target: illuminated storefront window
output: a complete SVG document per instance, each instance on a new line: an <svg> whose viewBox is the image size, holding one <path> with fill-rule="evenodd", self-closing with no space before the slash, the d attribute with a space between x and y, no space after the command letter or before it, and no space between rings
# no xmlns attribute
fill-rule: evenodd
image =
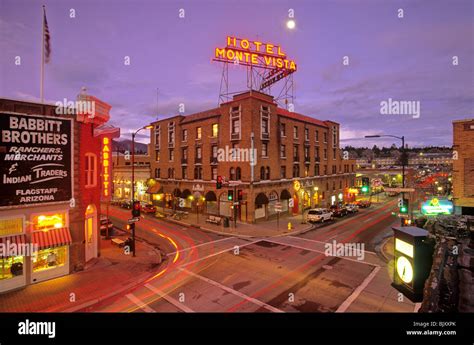
<svg viewBox="0 0 474 345"><path fill-rule="evenodd" d="M47 214L34 216L32 221L33 231L44 230L55 228L61 228L66 226L66 213L56 213L52 214Z"/></svg>
<svg viewBox="0 0 474 345"><path fill-rule="evenodd" d="M13 218L9 219L1 219L0 222L0 236L2 236L20 234L23 232L23 218Z"/></svg>
<svg viewBox="0 0 474 345"><path fill-rule="evenodd" d="M23 276L23 268L24 256L18 256L16 257L8 257L6 258L0 257L0 280L9 279L19 276Z"/></svg>
<svg viewBox="0 0 474 345"><path fill-rule="evenodd" d="M33 253L32 260L33 272L37 272L46 270L66 265L65 264L67 259L67 246L60 247L54 248L49 248Z"/></svg>

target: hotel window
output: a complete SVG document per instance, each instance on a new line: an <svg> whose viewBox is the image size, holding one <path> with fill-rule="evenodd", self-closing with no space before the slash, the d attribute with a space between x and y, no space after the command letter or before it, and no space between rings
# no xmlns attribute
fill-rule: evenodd
<svg viewBox="0 0 474 345"><path fill-rule="evenodd" d="M197 127L196 130L196 139L199 140L202 138L202 129L201 127Z"/></svg>
<svg viewBox="0 0 474 345"><path fill-rule="evenodd" d="M320 174L320 166L316 164L314 167L314 174L315 176L319 176Z"/></svg>
<svg viewBox="0 0 474 345"><path fill-rule="evenodd" d="M268 144L266 143L262 143L262 157L266 158L267 156L268 158Z"/></svg>
<svg viewBox="0 0 474 345"><path fill-rule="evenodd" d="M260 180L265 180L265 167L262 166L260 169Z"/></svg>
<svg viewBox="0 0 474 345"><path fill-rule="evenodd" d="M299 127L295 126L293 128L293 137L294 139L298 139L298 128Z"/></svg>
<svg viewBox="0 0 474 345"><path fill-rule="evenodd" d="M266 180L270 180L270 167L267 166L266 168L266 172L265 176Z"/></svg>
<svg viewBox="0 0 474 345"><path fill-rule="evenodd" d="M202 167L200 166L194 168L194 179L198 180L202 180Z"/></svg>
<svg viewBox="0 0 474 345"><path fill-rule="evenodd" d="M300 172L299 166L300 165L296 164L294 165L293 166L293 178L299 177L300 173L299 170Z"/></svg>
<svg viewBox="0 0 474 345"><path fill-rule="evenodd" d="M320 160L319 146L315 146L315 158L316 162L319 162Z"/></svg>
<svg viewBox="0 0 474 345"><path fill-rule="evenodd" d="M201 159L202 157L202 150L201 146L197 146L199 147L196 147L196 157L197 159Z"/></svg>
<svg viewBox="0 0 474 345"><path fill-rule="evenodd" d="M186 179L188 178L187 173L187 167L183 166L185 167L182 167L182 179Z"/></svg>
<svg viewBox="0 0 474 345"><path fill-rule="evenodd" d="M280 145L280 157L282 158L286 158L286 145Z"/></svg>
<svg viewBox="0 0 474 345"><path fill-rule="evenodd" d="M231 167L229 173L229 178L231 181L235 180L235 168Z"/></svg>
<svg viewBox="0 0 474 345"><path fill-rule="evenodd" d="M170 146L173 145L174 145L175 139L175 126L174 121L168 124L168 142Z"/></svg>
<svg viewBox="0 0 474 345"><path fill-rule="evenodd" d="M236 175L235 179L237 180L241 180L241 169L242 168L238 167L236 169Z"/></svg>
<svg viewBox="0 0 474 345"><path fill-rule="evenodd" d="M324 171L323 169L324 173L323 175L327 175L327 165L324 165Z"/></svg>
<svg viewBox="0 0 474 345"><path fill-rule="evenodd" d="M309 167L310 166L306 165L304 171L304 176L307 177L309 176Z"/></svg>
<svg viewBox="0 0 474 345"><path fill-rule="evenodd" d="M85 187L88 188L95 187L97 184L97 158L95 154L91 153L86 153L85 156Z"/></svg>
<svg viewBox="0 0 474 345"><path fill-rule="evenodd" d="M298 149L299 149L298 145L294 145L293 154L293 158L294 162L299 162L299 156Z"/></svg>
<svg viewBox="0 0 474 345"><path fill-rule="evenodd" d="M174 178L175 172L174 168L169 168L168 171L168 178Z"/></svg>
<svg viewBox="0 0 474 345"><path fill-rule="evenodd" d="M186 162L188 157L187 156L187 150L188 152L187 148L182 148L182 157L184 162Z"/></svg>
<svg viewBox="0 0 474 345"><path fill-rule="evenodd" d="M334 180L332 184L332 189L335 190L336 190L336 183Z"/></svg>
<svg viewBox="0 0 474 345"><path fill-rule="evenodd" d="M326 148L323 150L324 154L324 160L327 160L327 149Z"/></svg>
<svg viewBox="0 0 474 345"><path fill-rule="evenodd" d="M232 107L230 110L230 117L231 129L230 127L231 133L231 140L240 140L241 138L241 115L240 106L236 106L238 107Z"/></svg>
<svg viewBox="0 0 474 345"><path fill-rule="evenodd" d="M155 147L158 148L160 147L160 126L158 125L156 126L155 127Z"/></svg>
<svg viewBox="0 0 474 345"><path fill-rule="evenodd" d="M307 128L305 128L305 141L309 141L309 129Z"/></svg>
<svg viewBox="0 0 474 345"><path fill-rule="evenodd" d="M286 166L281 166L280 169L280 178L285 179L286 177Z"/></svg>
<svg viewBox="0 0 474 345"><path fill-rule="evenodd" d="M335 126L333 126L333 147L337 147L337 127Z"/></svg>
<svg viewBox="0 0 474 345"><path fill-rule="evenodd" d="M212 177L211 179L213 180L217 180L217 167L212 167L211 171Z"/></svg>
<svg viewBox="0 0 474 345"><path fill-rule="evenodd" d="M212 137L217 138L218 136L218 124L213 124L212 127Z"/></svg>
<svg viewBox="0 0 474 345"><path fill-rule="evenodd" d="M169 149L169 161L172 162L174 161L174 149Z"/></svg>
<svg viewBox="0 0 474 345"><path fill-rule="evenodd" d="M269 138L270 126L270 110L268 106L261 106L260 112L261 118L261 139L267 139Z"/></svg>
<svg viewBox="0 0 474 345"><path fill-rule="evenodd" d="M285 123L281 123L280 126L280 133L281 137L286 137L286 127Z"/></svg>
<svg viewBox="0 0 474 345"><path fill-rule="evenodd" d="M309 146L305 146L304 149L304 158L306 162L309 162L310 161Z"/></svg>
<svg viewBox="0 0 474 345"><path fill-rule="evenodd" d="M336 148L333 148L333 160L336 160Z"/></svg>
<svg viewBox="0 0 474 345"><path fill-rule="evenodd" d="M188 131L187 129L183 129L182 132L182 141L187 141L188 137Z"/></svg>
<svg viewBox="0 0 474 345"><path fill-rule="evenodd" d="M332 174L336 174L337 172L337 166L336 165L332 165Z"/></svg>
<svg viewBox="0 0 474 345"><path fill-rule="evenodd" d="M158 162L160 161L160 150L158 149L159 150L155 150L155 161Z"/></svg>
<svg viewBox="0 0 474 345"><path fill-rule="evenodd" d="M327 143L327 132L325 132L323 133L324 139L324 143Z"/></svg>
<svg viewBox="0 0 474 345"><path fill-rule="evenodd" d="M318 142L319 142L319 132L317 129L315 132L315 141Z"/></svg>
<svg viewBox="0 0 474 345"><path fill-rule="evenodd" d="M160 168L156 168L155 171L155 176L156 178L160 178Z"/></svg>

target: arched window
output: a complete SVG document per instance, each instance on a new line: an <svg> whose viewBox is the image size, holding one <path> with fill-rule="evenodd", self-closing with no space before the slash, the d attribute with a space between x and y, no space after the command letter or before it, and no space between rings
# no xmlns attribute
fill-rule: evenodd
<svg viewBox="0 0 474 345"><path fill-rule="evenodd" d="M238 167L236 169L236 180L241 180L241 169L242 168Z"/></svg>
<svg viewBox="0 0 474 345"><path fill-rule="evenodd" d="M85 156L85 186L86 188L91 187L95 187L97 184L97 157L95 154L91 153L86 153Z"/></svg>
<svg viewBox="0 0 474 345"><path fill-rule="evenodd" d="M265 168L262 166L260 169L260 178L261 180L265 180Z"/></svg>
<svg viewBox="0 0 474 345"><path fill-rule="evenodd" d="M235 180L235 168L231 167L233 168L230 168L229 177L230 175L229 179L231 180Z"/></svg>

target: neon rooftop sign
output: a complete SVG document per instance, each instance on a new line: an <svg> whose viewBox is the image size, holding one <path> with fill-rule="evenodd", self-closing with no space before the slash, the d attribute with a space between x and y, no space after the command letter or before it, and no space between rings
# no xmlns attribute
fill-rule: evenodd
<svg viewBox="0 0 474 345"><path fill-rule="evenodd" d="M246 66L280 70L284 71L288 74L295 72L297 68L295 61L288 58L282 50L281 46L247 39L243 39L231 36L227 36L227 45L223 48L215 48L214 61L237 64Z"/></svg>

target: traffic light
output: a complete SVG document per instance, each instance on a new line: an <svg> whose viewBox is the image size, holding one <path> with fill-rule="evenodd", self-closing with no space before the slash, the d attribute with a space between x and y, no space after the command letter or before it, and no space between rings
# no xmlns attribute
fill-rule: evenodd
<svg viewBox="0 0 474 345"><path fill-rule="evenodd" d="M368 193L370 189L370 181L368 177L363 177L362 180L362 185L361 189L362 193Z"/></svg>
<svg viewBox="0 0 474 345"><path fill-rule="evenodd" d="M409 207L409 203L408 199L402 198L404 199L401 199L399 210L401 214L408 214Z"/></svg>
<svg viewBox="0 0 474 345"><path fill-rule="evenodd" d="M233 201L233 192L234 191L230 190L228 192L228 199L229 201Z"/></svg>
<svg viewBox="0 0 474 345"><path fill-rule="evenodd" d="M133 202L132 211L132 217L140 217L140 213L141 209L140 201L135 201Z"/></svg>
<svg viewBox="0 0 474 345"><path fill-rule="evenodd" d="M135 223L128 223L130 224L126 224L126 230L130 232L132 232L135 228Z"/></svg>
<svg viewBox="0 0 474 345"><path fill-rule="evenodd" d="M216 189L221 189L222 187L222 176L217 176L216 187Z"/></svg>

